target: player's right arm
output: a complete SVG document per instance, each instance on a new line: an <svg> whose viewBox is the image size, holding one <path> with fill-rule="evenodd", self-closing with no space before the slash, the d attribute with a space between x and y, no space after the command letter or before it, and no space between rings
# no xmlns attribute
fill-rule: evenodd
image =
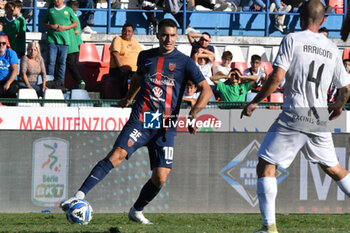
<svg viewBox="0 0 350 233"><path fill-rule="evenodd" d="M125 107L129 106L141 88L142 76L136 73L135 72L131 79L130 86L130 88L125 98L121 99L118 103L118 107Z"/></svg>
<svg viewBox="0 0 350 233"><path fill-rule="evenodd" d="M199 90L201 90L201 92L196 102L190 111L189 116L191 120L196 118L197 114L206 106L209 101L209 100L213 94L211 88L206 80L199 82L198 85L197 84ZM189 126L188 131L189 129L190 134L195 134L197 130Z"/></svg>
<svg viewBox="0 0 350 233"><path fill-rule="evenodd" d="M333 120L337 118L337 117L341 115L342 110L344 106L347 102L350 96L350 84L348 85L343 87L339 89L339 93L334 104L330 105L328 108L329 114L330 112L329 120Z"/></svg>
<svg viewBox="0 0 350 233"><path fill-rule="evenodd" d="M274 67L274 69L271 75L266 81L261 90L255 97L248 105L246 105L241 114L241 119L244 115L247 116L251 116L253 112L256 108L257 107L259 102L260 102L276 90L283 79L286 73L286 71L280 67Z"/></svg>

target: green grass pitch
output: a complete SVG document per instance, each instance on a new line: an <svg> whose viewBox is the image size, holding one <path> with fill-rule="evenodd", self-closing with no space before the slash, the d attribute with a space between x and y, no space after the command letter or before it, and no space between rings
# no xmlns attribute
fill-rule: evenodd
<svg viewBox="0 0 350 233"><path fill-rule="evenodd" d="M121 214L94 214L92 221L87 225L83 225L69 224L63 213L46 214L38 213L20 213L16 214L4 213L0 213L0 232L18 232L22 233L29 232L96 232L129 233L133 232L138 233L156 232L163 233L206 233L235 232L249 233L253 232L259 228L261 223L261 218L259 214L149 214L145 213L145 216L155 223L152 225L142 225L128 220L127 213ZM350 215L346 214L324 215L305 215L293 214L285 215L279 214L277 217L277 225L280 233L303 233L307 232L318 233L322 232L326 233L333 232L350 232Z"/></svg>

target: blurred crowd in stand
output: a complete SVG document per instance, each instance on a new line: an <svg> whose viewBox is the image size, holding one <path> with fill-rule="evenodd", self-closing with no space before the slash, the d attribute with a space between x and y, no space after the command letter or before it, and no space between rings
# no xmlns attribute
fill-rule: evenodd
<svg viewBox="0 0 350 233"><path fill-rule="evenodd" d="M41 24L46 29L47 39L47 55L42 57L39 42L31 42L26 45L26 23L30 21L33 14L32 10L21 8L25 6L33 6L33 0L16 1L2 1L0 7L5 11L0 20L0 98L16 98L20 88L34 89L39 97L43 97L46 89L61 89L63 93L73 89L86 89L90 91L97 91L94 87L87 87L88 81L82 74L87 66L80 64L80 51L83 45L80 33L97 34L92 28L94 24L94 11L88 10L96 8L97 1L91 0L62 0L46 1L47 10ZM216 60L216 52L211 43L211 37L209 33L196 30L190 26L190 21L186 19L186 33L191 50L189 54L213 90L213 95L210 101L233 102L241 102L250 101L260 90L272 70L272 64L267 61L263 61L260 54L252 54L249 63L239 67L232 61L236 55L227 49L221 55L221 61ZM105 69L104 77L99 76L99 80L102 86L98 88L101 98L114 99L124 98L128 89L130 80L137 69L137 57L143 47L134 37L134 25L127 22L123 27L121 35L116 36L103 52L107 59L98 63L94 69L100 70ZM187 10L242 11L267 11L274 12L271 17L277 30L284 32L286 27L284 23L285 13L296 10L303 0L272 0L270 6L263 0L189 0L185 2ZM183 20L183 2L166 0L139 0L140 7L145 10L151 27L151 35L157 32L158 19L153 12L147 12L147 10L162 9L167 13L171 13L181 27ZM185 88L184 101L193 106L200 92L194 83L188 82ZM277 91L280 99L269 98L264 101L277 102L283 102L283 85ZM329 90L329 102L333 102L338 94L335 87L331 86ZM350 73L350 65L349 50L347 54L343 55L344 66ZM323 27L318 31L328 37L328 30ZM112 7L121 7L120 1L112 1ZM327 12L335 11L323 1ZM81 8L81 13L78 18L77 13ZM190 13L185 16L189 19ZM67 80L71 82L67 85Z"/></svg>

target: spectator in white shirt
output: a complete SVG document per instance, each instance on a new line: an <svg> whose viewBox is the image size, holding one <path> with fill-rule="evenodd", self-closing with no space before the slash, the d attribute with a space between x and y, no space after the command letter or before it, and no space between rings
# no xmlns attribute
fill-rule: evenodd
<svg viewBox="0 0 350 233"><path fill-rule="evenodd" d="M261 65L261 58L260 56L255 54L251 56L251 63L250 61L251 67L247 68L243 73L243 76L252 76L250 75L258 76L258 78L253 86L251 91L254 92L259 92L263 84L266 80L268 76L264 68L259 66Z"/></svg>

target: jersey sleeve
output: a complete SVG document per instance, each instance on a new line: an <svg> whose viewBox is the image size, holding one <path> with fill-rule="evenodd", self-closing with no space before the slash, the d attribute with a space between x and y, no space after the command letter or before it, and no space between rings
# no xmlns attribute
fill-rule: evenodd
<svg viewBox="0 0 350 233"><path fill-rule="evenodd" d="M281 68L285 70L286 72L289 68L293 57L292 49L293 45L293 39L290 33L289 35L285 36L282 41L278 51L278 53L273 64L273 66L276 66Z"/></svg>
<svg viewBox="0 0 350 233"><path fill-rule="evenodd" d="M188 76L190 80L192 80L196 85L205 79L202 73L192 59L186 56L187 61L185 70L186 76Z"/></svg>
<svg viewBox="0 0 350 233"><path fill-rule="evenodd" d="M341 88L349 84L350 84L350 74L346 72L346 71L340 56L337 56L336 59L336 65L333 76L333 83L337 88Z"/></svg>

